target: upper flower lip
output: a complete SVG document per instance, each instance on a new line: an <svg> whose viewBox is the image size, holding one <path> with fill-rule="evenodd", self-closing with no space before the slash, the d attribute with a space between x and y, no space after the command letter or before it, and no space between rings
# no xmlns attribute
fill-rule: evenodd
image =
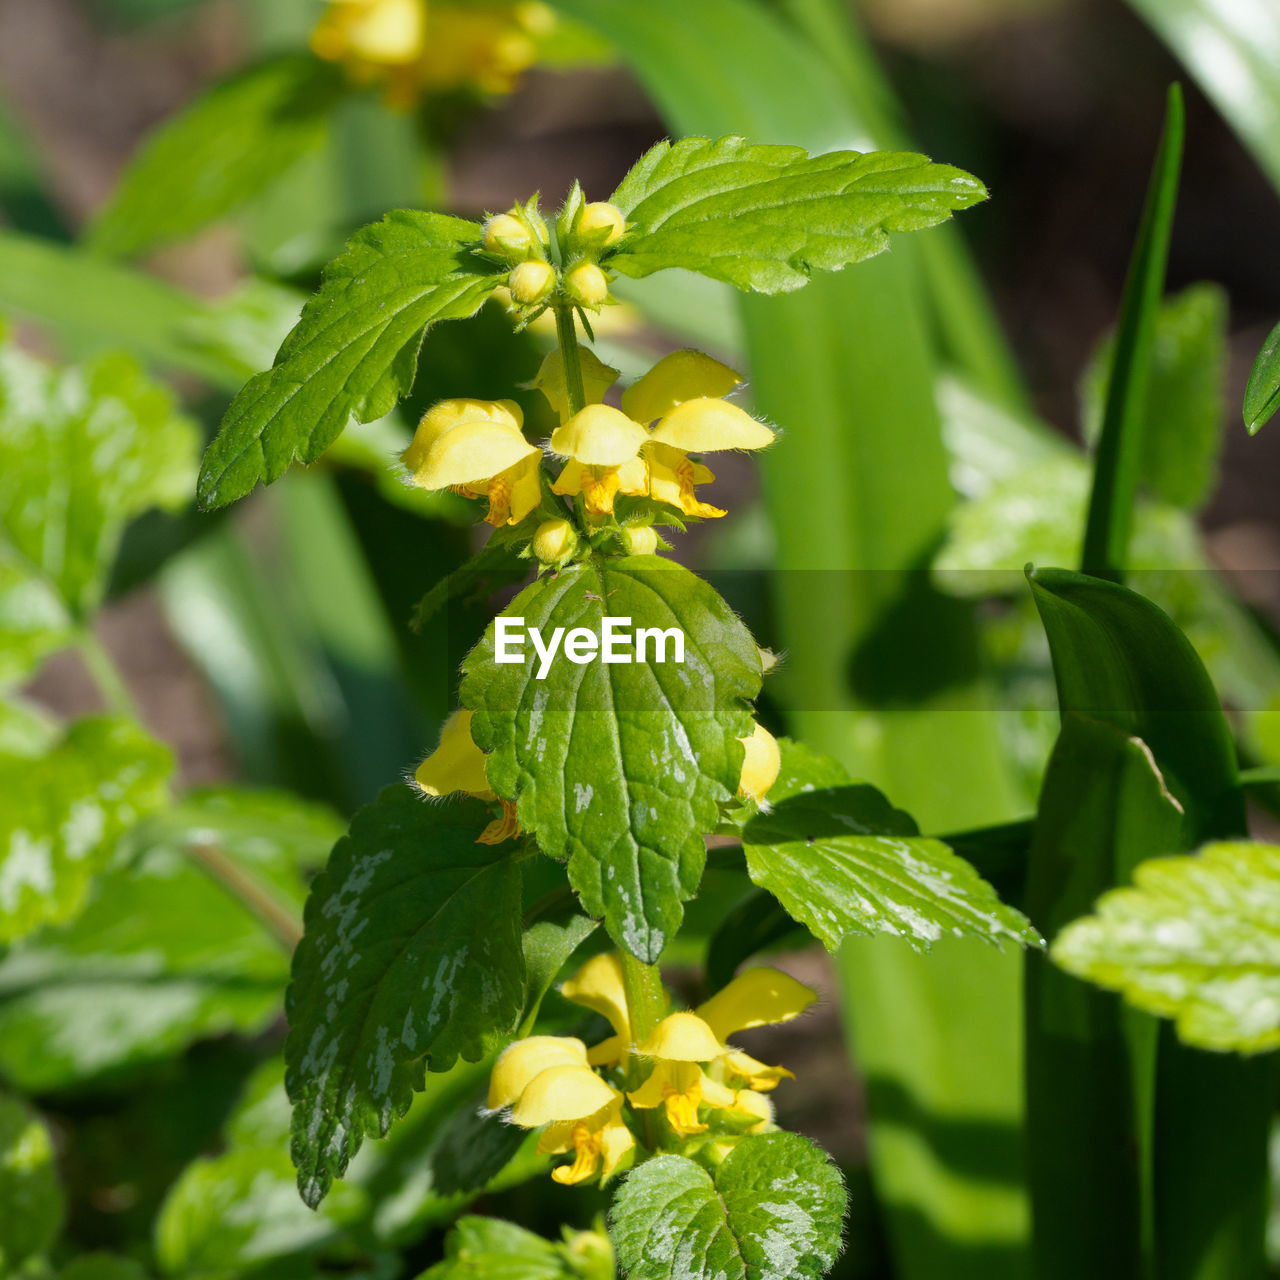
<svg viewBox="0 0 1280 1280"><path fill-rule="evenodd" d="M741 449L756 450L767 447L774 439L774 431L739 407L718 398L696 397L682 402L660 420L651 434L651 441L694 453Z"/></svg>
<svg viewBox="0 0 1280 1280"><path fill-rule="evenodd" d="M540 451L517 431L504 424L484 419L473 419L448 429L432 443L422 464L414 472L415 482L426 489L441 489L475 482L493 477Z"/></svg>
<svg viewBox="0 0 1280 1280"><path fill-rule="evenodd" d="M591 466L618 467L635 458L648 439L648 434L643 427L620 410L604 404L593 404L587 406L554 431L549 446L557 454Z"/></svg>
<svg viewBox="0 0 1280 1280"><path fill-rule="evenodd" d="M730 393L743 380L734 370L704 353L689 348L666 355L624 392L622 398L622 410L636 421L646 424L665 417L685 401L702 398L719 399Z"/></svg>

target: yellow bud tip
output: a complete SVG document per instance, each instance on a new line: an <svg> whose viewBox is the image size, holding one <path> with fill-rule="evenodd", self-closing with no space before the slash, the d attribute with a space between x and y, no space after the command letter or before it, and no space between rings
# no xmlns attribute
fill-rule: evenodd
<svg viewBox="0 0 1280 1280"><path fill-rule="evenodd" d="M555 281L555 272L549 264L537 260L522 262L513 269L509 277L508 284L513 300L518 304L524 306L534 305L545 300L550 293Z"/></svg>
<svg viewBox="0 0 1280 1280"><path fill-rule="evenodd" d="M543 564L556 565L561 564L573 554L578 545L578 537L571 523L563 518L543 522L535 532L532 543L534 554Z"/></svg>
<svg viewBox="0 0 1280 1280"><path fill-rule="evenodd" d="M534 240L526 226L512 214L501 214L490 218L484 225L484 247L488 252L503 256L513 261L523 260L535 247Z"/></svg>
<svg viewBox="0 0 1280 1280"><path fill-rule="evenodd" d="M625 231L625 217L618 208L607 202L590 202L583 208L577 228L580 235L589 238L594 243L606 247L614 244L621 239Z"/></svg>
<svg viewBox="0 0 1280 1280"><path fill-rule="evenodd" d="M572 300L582 306L593 309L599 308L608 298L608 282L602 270L593 263L582 263L568 273L565 284L567 293Z"/></svg>
<svg viewBox="0 0 1280 1280"><path fill-rule="evenodd" d="M738 796L760 803L777 779L781 765L780 748L775 738L758 723L751 736L739 739L744 745L744 761L738 789Z"/></svg>
<svg viewBox="0 0 1280 1280"><path fill-rule="evenodd" d="M625 526L622 530L622 539L628 555L651 555L657 550L657 534L651 526Z"/></svg>

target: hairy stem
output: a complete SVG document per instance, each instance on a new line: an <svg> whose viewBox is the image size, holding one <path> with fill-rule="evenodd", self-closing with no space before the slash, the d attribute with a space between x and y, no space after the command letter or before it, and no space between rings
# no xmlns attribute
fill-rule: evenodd
<svg viewBox="0 0 1280 1280"><path fill-rule="evenodd" d="M622 970L633 1042L639 1043L650 1035L665 1011L665 998L657 965L644 964L625 951L621 951Z"/></svg>
<svg viewBox="0 0 1280 1280"><path fill-rule="evenodd" d="M570 414L576 414L586 407L585 394L573 308L565 303L557 303L553 308L556 320L557 337L562 357Z"/></svg>
<svg viewBox="0 0 1280 1280"><path fill-rule="evenodd" d="M197 864L261 922L279 943L286 954L291 956L303 936L302 926L293 914L282 906L249 875L245 872L216 844L206 841L197 841L188 846L188 852Z"/></svg>

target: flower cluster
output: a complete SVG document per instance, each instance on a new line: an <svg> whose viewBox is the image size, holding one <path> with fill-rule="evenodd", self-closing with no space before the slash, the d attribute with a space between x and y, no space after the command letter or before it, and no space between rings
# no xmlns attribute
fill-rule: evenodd
<svg viewBox="0 0 1280 1280"><path fill-rule="evenodd" d="M454 712L445 723L438 746L419 766L415 774L416 785L425 795L434 798L460 793L501 805L501 815L488 825L477 839L477 843L498 844L520 833L514 802L499 798L491 788L486 770L487 757L475 743L471 733L472 711L461 709ZM750 736L740 739L744 747L744 760L738 790L738 797L760 805L780 772L781 756L777 740L758 723Z"/></svg>
<svg viewBox="0 0 1280 1280"><path fill-rule="evenodd" d="M709 1146L712 1157L723 1156L743 1135L773 1128L773 1111L767 1093L793 1074L782 1067L766 1065L727 1043L728 1037L743 1029L791 1021L816 999L811 990L776 969L748 969L694 1011L669 1012L643 1040L635 1044L620 958L611 953L595 956L561 987L561 995L606 1017L614 1034L590 1049L579 1038L537 1035L512 1043L495 1061L487 1105L521 1127L542 1130L537 1149L546 1154L572 1154L573 1160L552 1170L559 1183L576 1184L599 1175L605 1181L626 1164L658 1152Z"/></svg>
<svg viewBox="0 0 1280 1280"><path fill-rule="evenodd" d="M612 517L618 494L650 498L678 511L683 518L722 517L726 512L697 498L696 486L714 481L714 474L695 456L718 451L763 449L774 439L771 429L725 398L742 380L731 368L702 353L686 349L664 357L623 393L619 409L603 403L603 397L619 375L587 350L579 353L586 407L571 415L562 353L558 349L546 358L534 383L562 419L548 444L565 463L551 486L552 495L580 496L590 517ZM513 403L459 399L439 402L426 413L403 459L415 486L434 490L450 488L467 496L488 496L487 522L496 526L518 523L542 503L540 451L523 437L521 410ZM562 542L556 546L555 563L564 558Z"/></svg>
<svg viewBox="0 0 1280 1280"><path fill-rule="evenodd" d="M555 22L553 12L543 3L451 3L447 0L327 0L328 7L312 33L311 48L318 57L342 64L355 83L382 86L392 106L411 107L425 92L447 92L470 86L493 95L512 91L521 74L538 59L538 42Z"/></svg>

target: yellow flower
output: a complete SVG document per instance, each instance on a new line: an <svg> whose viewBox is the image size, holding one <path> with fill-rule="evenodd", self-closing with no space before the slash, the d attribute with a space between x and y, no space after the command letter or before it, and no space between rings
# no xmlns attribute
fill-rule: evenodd
<svg viewBox="0 0 1280 1280"><path fill-rule="evenodd" d="M706 1131L709 1126L698 1119L699 1105L731 1110L737 1104L735 1091L709 1077L700 1064L712 1062L724 1056L727 1050L707 1023L695 1013L679 1012L664 1018L649 1037L636 1048L640 1056L655 1059L655 1067L640 1088L628 1094L629 1101L639 1109L665 1108L667 1119L678 1136L685 1137Z"/></svg>
<svg viewBox="0 0 1280 1280"><path fill-rule="evenodd" d="M623 411L639 423L656 423L643 452L649 471L649 491L652 497L682 510L686 515L707 518L723 516L726 511L696 499L695 486L715 479L710 469L688 457L689 453L765 448L773 439L773 432L737 406L722 400L742 379L729 367L698 351L682 350L664 357L622 395Z"/></svg>
<svg viewBox="0 0 1280 1280"><path fill-rule="evenodd" d="M311 42L312 51L325 60L346 62L355 68L407 66L416 62L422 54L426 36L426 11L422 0L329 0L329 6L312 33Z"/></svg>
<svg viewBox="0 0 1280 1280"><path fill-rule="evenodd" d="M561 985L560 992L565 999L583 1006L606 1018L616 1034L589 1050L588 1061L594 1066L615 1064L625 1058L629 1050L631 1037L629 1013L620 958L616 953L602 953L590 959L570 978Z"/></svg>
<svg viewBox="0 0 1280 1280"><path fill-rule="evenodd" d="M495 526L518 523L541 502L540 451L522 436L523 413L515 402L452 399L437 403L424 415L411 444L402 456L414 486L435 490L449 488L470 497L488 497L487 522Z"/></svg>
<svg viewBox="0 0 1280 1280"><path fill-rule="evenodd" d="M605 1180L614 1173L623 1157L635 1146L635 1139L621 1118L622 1096L584 1064L570 1063L547 1067L528 1081L510 1112L510 1121L526 1129L545 1128L538 1142L538 1152L548 1154L574 1153L574 1161L553 1170L552 1177L561 1184L575 1184L593 1177L598 1170Z"/></svg>
<svg viewBox="0 0 1280 1280"><path fill-rule="evenodd" d="M431 798L462 792L487 802L500 800L489 784L486 771L486 757L471 736L472 711L460 708L446 720L437 749L421 763L415 773L415 780L419 788ZM477 843L497 845L516 835L520 830L513 801L501 800L502 816L489 824L477 839Z"/></svg>
<svg viewBox="0 0 1280 1280"><path fill-rule="evenodd" d="M738 739L744 745L744 758L737 795L759 804L776 781L781 767L781 753L776 739L760 725L756 723L752 736Z"/></svg>
<svg viewBox="0 0 1280 1280"><path fill-rule="evenodd" d="M697 1014L718 1041L725 1042L735 1032L760 1026L782 1024L794 1019L814 1002L816 995L812 990L778 970L761 967L744 971L696 1010ZM782 1078L793 1078L793 1073L782 1067L769 1066L726 1044L719 1061L727 1074L742 1079L750 1091L772 1090Z"/></svg>
<svg viewBox="0 0 1280 1280"><path fill-rule="evenodd" d="M600 514L611 514L617 493L641 495L647 492L646 467L639 453L647 438L643 427L618 410L602 404L591 404L571 418L553 433L550 444L554 452L570 460L552 487L554 493L562 495L582 494L588 511Z"/></svg>
<svg viewBox="0 0 1280 1280"><path fill-rule="evenodd" d="M562 422L566 422L571 417L561 349L557 347L545 359L531 385L541 391ZM619 376L619 371L603 363L589 348L582 347L579 352L585 399L588 405L600 403L606 393Z"/></svg>
<svg viewBox="0 0 1280 1280"><path fill-rule="evenodd" d="M529 1084L544 1071L557 1066L587 1065L586 1047L581 1041L571 1037L541 1035L529 1037L513 1042L499 1056L492 1069L487 1104L489 1110L500 1110L514 1105Z"/></svg>

